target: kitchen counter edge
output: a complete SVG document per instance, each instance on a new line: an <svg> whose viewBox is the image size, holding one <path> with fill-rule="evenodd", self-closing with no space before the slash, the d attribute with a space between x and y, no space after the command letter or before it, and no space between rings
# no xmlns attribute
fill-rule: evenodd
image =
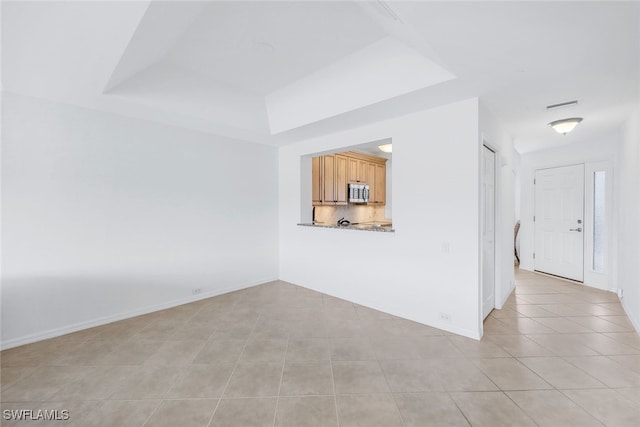
<svg viewBox="0 0 640 427"><path fill-rule="evenodd" d="M390 233L394 233L395 231L394 229L385 227L377 227L371 226L365 227L356 225L342 226L327 224L302 223L297 223L298 226L302 226L320 228L327 228L340 229L360 231L368 231Z"/></svg>

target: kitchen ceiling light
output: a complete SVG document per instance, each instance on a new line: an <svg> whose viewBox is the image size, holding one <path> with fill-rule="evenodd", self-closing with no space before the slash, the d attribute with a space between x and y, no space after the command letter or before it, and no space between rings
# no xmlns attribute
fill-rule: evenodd
<svg viewBox="0 0 640 427"><path fill-rule="evenodd" d="M573 130L583 119L581 118L568 118L554 121L549 123L549 127L550 126L557 132L565 135Z"/></svg>
<svg viewBox="0 0 640 427"><path fill-rule="evenodd" d="M378 146L378 149L383 152L388 153L392 153L392 145L390 142L389 144L385 144Z"/></svg>

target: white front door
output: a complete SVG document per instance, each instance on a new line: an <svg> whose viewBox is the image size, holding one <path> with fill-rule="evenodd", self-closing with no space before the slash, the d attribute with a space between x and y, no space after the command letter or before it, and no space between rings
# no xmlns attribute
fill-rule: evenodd
<svg viewBox="0 0 640 427"><path fill-rule="evenodd" d="M534 218L535 236L534 269L543 272L583 282L584 221L584 164L538 170L535 174L535 214Z"/></svg>
<svg viewBox="0 0 640 427"><path fill-rule="evenodd" d="M495 306L494 289L495 291L495 153L483 145L482 193L483 214L482 235L482 254L483 262L482 293L483 319L487 316Z"/></svg>

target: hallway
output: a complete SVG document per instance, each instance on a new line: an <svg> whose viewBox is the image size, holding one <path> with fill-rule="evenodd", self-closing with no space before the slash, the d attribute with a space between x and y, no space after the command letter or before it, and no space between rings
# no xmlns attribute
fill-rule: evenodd
<svg viewBox="0 0 640 427"><path fill-rule="evenodd" d="M586 412L607 426L631 426L640 424L640 337L634 330L615 294L598 290L540 274L516 270L516 288L502 310L494 310L484 323L484 342L491 341L514 358L512 362L492 360L484 371L503 390L527 388L517 380L525 377L522 364L535 373L554 389L542 391L506 391L507 395L540 425L592 425L586 422L576 422Z"/></svg>

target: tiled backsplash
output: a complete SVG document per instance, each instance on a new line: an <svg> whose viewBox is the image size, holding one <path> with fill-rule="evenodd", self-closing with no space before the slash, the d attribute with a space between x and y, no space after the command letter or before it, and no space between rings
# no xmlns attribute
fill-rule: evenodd
<svg viewBox="0 0 640 427"><path fill-rule="evenodd" d="M353 223L358 223L376 221L391 221L385 218L385 207L383 206L348 205L344 206L315 206L315 221L317 222L329 224L335 224L339 219L343 217Z"/></svg>

